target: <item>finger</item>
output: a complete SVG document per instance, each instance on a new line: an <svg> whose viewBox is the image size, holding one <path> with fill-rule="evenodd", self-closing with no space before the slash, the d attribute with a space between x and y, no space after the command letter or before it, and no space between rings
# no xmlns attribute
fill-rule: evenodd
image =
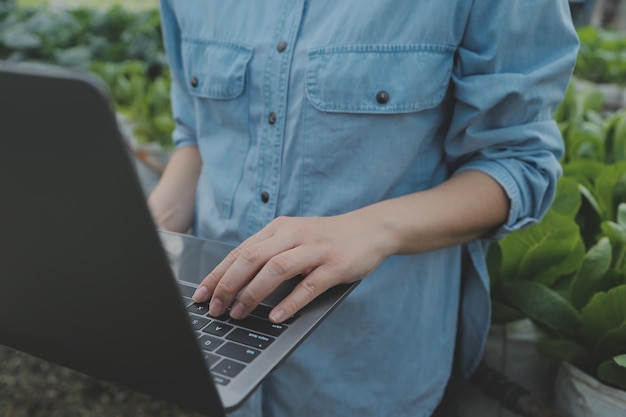
<svg viewBox="0 0 626 417"><path fill-rule="evenodd" d="M214 292L215 288L231 265L239 258L242 248L251 245L261 242L269 237L262 231L247 239L237 247L231 251L203 280L198 287L192 297L197 302L205 302L210 299Z"/></svg>
<svg viewBox="0 0 626 417"><path fill-rule="evenodd" d="M273 237L249 246L245 245L241 246L237 259L232 263L224 273L215 287L211 298L210 314L216 316L222 315L232 303L238 294L251 280L255 279L258 274L272 258L293 248L293 243L288 239ZM279 284L273 284L273 279L264 278L260 278L260 285L265 285L276 286ZM280 276L276 278L284 281L284 277ZM253 293L254 287L248 292ZM257 298L253 294L252 298Z"/></svg>
<svg viewBox="0 0 626 417"><path fill-rule="evenodd" d="M199 285L192 297L195 302L204 302L208 301L218 283L224 274L232 264L238 258L240 249L239 246L231 251L229 253L203 280Z"/></svg>
<svg viewBox="0 0 626 417"><path fill-rule="evenodd" d="M304 278L293 290L288 296L284 299L270 312L269 319L275 323L279 323L292 316L317 297L336 284L332 279L327 268L320 266Z"/></svg>
<svg viewBox="0 0 626 417"><path fill-rule="evenodd" d="M231 317L237 319L241 319L248 315L256 306L268 296L283 282L303 273L314 269L318 264L318 259L313 255L311 250L308 250L301 246L296 247L278 254L269 259L256 275L240 293L231 311Z"/></svg>

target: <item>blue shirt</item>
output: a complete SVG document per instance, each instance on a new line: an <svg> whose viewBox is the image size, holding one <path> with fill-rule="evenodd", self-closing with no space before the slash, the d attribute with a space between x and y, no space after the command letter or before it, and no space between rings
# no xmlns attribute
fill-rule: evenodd
<svg viewBox="0 0 626 417"><path fill-rule="evenodd" d="M174 81L172 93L176 146L198 145L204 163L198 186L194 232L199 236L239 243L278 216L321 216L339 214L386 199L431 188L464 169L481 170L497 180L512 200L507 223L481 241L413 256L398 256L387 259L271 377L262 388L264 416L429 416L439 402L455 362L459 373L467 377L479 362L490 319L488 280L484 259L488 240L536 222L549 207L561 169L562 140L551 115L563 96L574 65L578 44L566 0L403 0L364 2L360 0L294 0L186 1L162 0L163 32Z"/></svg>

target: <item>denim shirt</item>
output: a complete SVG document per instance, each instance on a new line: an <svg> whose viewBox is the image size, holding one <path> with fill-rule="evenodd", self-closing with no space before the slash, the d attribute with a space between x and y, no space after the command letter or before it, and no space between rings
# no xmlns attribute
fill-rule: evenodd
<svg viewBox="0 0 626 417"><path fill-rule="evenodd" d="M479 241L422 254L390 257L275 371L262 387L265 416L429 416L437 405L453 369L467 377L479 362L490 321L489 286L485 260L488 241L538 221L550 205L561 170L562 140L551 115L563 96L576 58L578 43L566 0L403 0L364 2L360 0L289 0L189 1L161 0L163 32L173 77L173 111L177 123L174 135L176 146L198 145L203 161L197 192L194 232L199 236L239 243L278 216L325 216L343 213L386 199L432 188L460 171L482 170L500 183L511 201L507 223Z"/></svg>

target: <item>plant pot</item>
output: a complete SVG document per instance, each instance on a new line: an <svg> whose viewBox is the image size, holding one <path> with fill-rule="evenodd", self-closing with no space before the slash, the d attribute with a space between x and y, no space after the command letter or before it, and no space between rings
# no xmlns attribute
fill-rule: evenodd
<svg viewBox="0 0 626 417"><path fill-rule="evenodd" d="M569 417L626 417L626 391L607 386L569 363L563 363L560 367L556 378L554 408L557 413Z"/></svg>
<svg viewBox="0 0 626 417"><path fill-rule="evenodd" d="M537 341L547 336L527 318L505 324L493 324L488 336L482 360L493 369L503 374L509 379L530 391L536 399L548 404L552 402L554 383L558 369L558 363L541 355L536 348ZM488 397L476 387L469 383L465 383L459 388L457 413L459 417L518 417L518 415L507 410L497 401Z"/></svg>

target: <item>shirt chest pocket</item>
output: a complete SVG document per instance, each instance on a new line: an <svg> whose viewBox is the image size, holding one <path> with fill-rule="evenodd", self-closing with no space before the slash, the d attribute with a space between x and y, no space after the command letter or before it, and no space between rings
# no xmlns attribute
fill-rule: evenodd
<svg viewBox="0 0 626 417"><path fill-rule="evenodd" d="M247 67L252 55L252 49L244 45L240 44L206 40L199 40L187 38L182 41L182 51L184 71L187 84L188 92L195 97L222 100L233 99L242 94L245 84Z"/></svg>
<svg viewBox="0 0 626 417"><path fill-rule="evenodd" d="M246 84L249 62L254 51L246 45L227 42L184 38L182 42L182 59L184 79L189 96L193 99L195 128L197 133L197 142L202 154L203 164L201 178L205 192L200 196L203 206L217 211L213 217L230 217L235 195L239 186L250 142L249 127L249 98L246 92Z"/></svg>
<svg viewBox="0 0 626 417"><path fill-rule="evenodd" d="M309 53L309 59L306 72L306 91L308 99L313 106L322 112L343 113L388 114L416 112L434 107L441 102L447 90L452 70L454 47L447 45L417 44L406 45L363 45L330 47L313 50Z"/></svg>

